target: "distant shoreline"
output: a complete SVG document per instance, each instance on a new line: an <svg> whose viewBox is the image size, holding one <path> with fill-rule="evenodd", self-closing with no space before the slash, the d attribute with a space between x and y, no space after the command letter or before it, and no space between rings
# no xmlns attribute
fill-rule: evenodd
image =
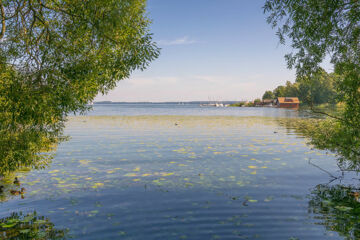
<svg viewBox="0 0 360 240"><path fill-rule="evenodd" d="M198 104L215 103L232 104L240 102L244 102L242 101L191 101L177 102L173 101L167 102L121 102L103 101L93 102L94 105L115 104L174 104L178 105L187 104Z"/></svg>

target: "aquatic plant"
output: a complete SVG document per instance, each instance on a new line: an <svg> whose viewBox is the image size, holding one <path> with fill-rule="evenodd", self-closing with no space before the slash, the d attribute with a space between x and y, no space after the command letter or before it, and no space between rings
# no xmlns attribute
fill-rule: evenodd
<svg viewBox="0 0 360 240"><path fill-rule="evenodd" d="M43 216L39 216L35 210L34 212L26 214L22 212L13 212L10 216L0 219L0 238L6 240L14 239L18 239L49 240L55 240L66 239L68 230L66 229L56 229L54 224L47 218Z"/></svg>
<svg viewBox="0 0 360 240"><path fill-rule="evenodd" d="M310 194L309 211L313 214L317 224L320 224L325 226L327 230L337 232L346 239L353 240L360 238L360 225L359 221L360 209L359 189L355 188L352 186L336 185L330 186L327 184L322 184L315 187Z"/></svg>

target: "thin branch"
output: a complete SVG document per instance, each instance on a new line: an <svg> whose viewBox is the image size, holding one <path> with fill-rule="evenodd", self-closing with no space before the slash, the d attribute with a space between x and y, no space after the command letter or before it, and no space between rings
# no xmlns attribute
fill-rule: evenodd
<svg viewBox="0 0 360 240"><path fill-rule="evenodd" d="M336 119L340 121L345 122L347 123L348 122L344 119L340 117L336 116L334 116L325 112L319 111L314 109L313 102L311 99L310 104L310 108L312 112L319 114L325 115L331 118Z"/></svg>
<svg viewBox="0 0 360 240"><path fill-rule="evenodd" d="M40 5L40 6L49 10L53 10L52 11L65 13L67 15L74 17L80 18L82 17L73 14L61 8L55 8L47 6L39 0L38 1L38 2Z"/></svg>
<svg viewBox="0 0 360 240"><path fill-rule="evenodd" d="M5 15L5 11L4 7L2 3L2 0L0 0L0 7L1 17L2 27L0 35L0 39L2 39L4 37L6 29L6 22Z"/></svg>
<svg viewBox="0 0 360 240"><path fill-rule="evenodd" d="M325 112L319 111L314 109L312 105L311 104L310 108L312 112L319 114L325 115L332 118L336 119L340 121L346 122L346 120L342 118L335 116L332 115Z"/></svg>
<svg viewBox="0 0 360 240"><path fill-rule="evenodd" d="M77 18L88 23L92 26L99 31L100 30L94 23L83 17L78 15L76 15L59 7L55 8L47 6L39 0L38 1L39 5L49 10L51 10L57 12L61 12L65 14L74 18ZM107 39L112 42L116 44L117 44L121 43L106 34L103 32L102 31L102 35Z"/></svg>
<svg viewBox="0 0 360 240"><path fill-rule="evenodd" d="M308 163L313 166L328 174L328 175L334 179L339 179L339 177L335 177L333 174L326 170L322 168L317 165L312 163L310 158L308 162Z"/></svg>

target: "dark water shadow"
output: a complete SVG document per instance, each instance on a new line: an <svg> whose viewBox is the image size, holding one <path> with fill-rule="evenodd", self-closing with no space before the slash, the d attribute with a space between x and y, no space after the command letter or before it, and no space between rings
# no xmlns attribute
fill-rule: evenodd
<svg viewBox="0 0 360 240"><path fill-rule="evenodd" d="M325 227L327 231L334 231L346 239L360 239L360 206L359 189L355 187L341 184L329 185L331 184L320 184L311 190L309 204L308 208L309 212L316 221L316 223Z"/></svg>
<svg viewBox="0 0 360 240"><path fill-rule="evenodd" d="M50 240L54 239L58 240L63 239L68 239L67 233L70 230L66 229L57 229L50 219L44 216L39 216L36 211L30 213L16 212L11 213L8 217L0 218L0 238L5 240L12 239L22 239L26 240L30 239L35 240Z"/></svg>

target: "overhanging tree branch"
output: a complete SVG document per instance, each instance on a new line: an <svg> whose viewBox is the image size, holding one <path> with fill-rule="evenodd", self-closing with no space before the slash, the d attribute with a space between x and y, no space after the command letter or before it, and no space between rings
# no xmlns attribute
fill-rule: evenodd
<svg viewBox="0 0 360 240"><path fill-rule="evenodd" d="M311 111L315 113L325 115L331 118L336 119L340 121L345 122L345 118L344 120L343 118L332 115L325 112L319 111L314 109L313 105L311 103L310 107Z"/></svg>
<svg viewBox="0 0 360 240"><path fill-rule="evenodd" d="M2 0L0 0L0 7L2 27L1 29L0 38L1 40L4 37L6 29L6 20L5 11L4 7L2 3Z"/></svg>

